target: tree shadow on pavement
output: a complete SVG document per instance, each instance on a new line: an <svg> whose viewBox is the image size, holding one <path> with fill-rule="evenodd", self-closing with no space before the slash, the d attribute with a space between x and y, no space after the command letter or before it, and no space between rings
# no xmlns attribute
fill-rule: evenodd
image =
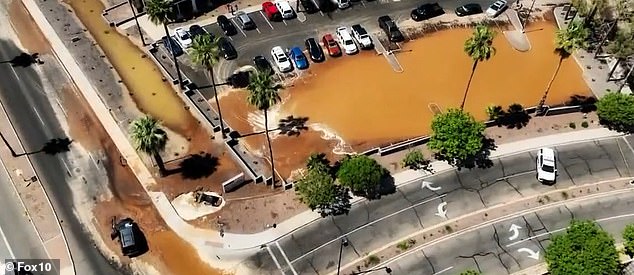
<svg viewBox="0 0 634 275"><path fill-rule="evenodd" d="M218 158L208 153L201 154L197 154L191 155L180 162L179 167L170 171L169 170L169 174L181 173L182 178L187 179L198 179L207 177L211 175L216 171L219 164Z"/></svg>
<svg viewBox="0 0 634 275"><path fill-rule="evenodd" d="M64 153L70 151L70 146L73 141L68 138L54 138L46 142L40 150L35 151L31 152L27 152L20 154L14 155L17 157L25 155L30 155L39 153L43 152L48 155L55 155L60 153Z"/></svg>
<svg viewBox="0 0 634 275"><path fill-rule="evenodd" d="M0 64L6 63L10 63L12 67L23 67L23 68L31 66L32 64L43 63L39 58L39 53L27 54L29 53L22 52L18 55L17 55L10 60L8 60L0 61Z"/></svg>

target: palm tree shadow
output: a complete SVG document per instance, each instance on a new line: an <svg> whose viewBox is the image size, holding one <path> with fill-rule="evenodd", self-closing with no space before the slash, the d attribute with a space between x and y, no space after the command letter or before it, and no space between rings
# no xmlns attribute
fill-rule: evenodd
<svg viewBox="0 0 634 275"><path fill-rule="evenodd" d="M508 107L507 111L501 111L498 120L498 126L505 126L509 129L521 129L527 125L531 118L530 116L520 104L513 104Z"/></svg>
<svg viewBox="0 0 634 275"><path fill-rule="evenodd" d="M25 68L37 63L39 64L43 63L39 58L39 53L30 54L23 52L22 52L18 55L17 55L10 60L0 61L0 64L6 63L10 63L12 67L21 67Z"/></svg>
<svg viewBox="0 0 634 275"><path fill-rule="evenodd" d="M299 136L302 131L308 131L306 124L309 119L308 117L295 117L291 115L279 120L278 129L282 135L293 136Z"/></svg>
<svg viewBox="0 0 634 275"><path fill-rule="evenodd" d="M191 155L186 158L180 163L178 168L170 170L168 174L173 174L180 173L183 179L198 179L207 177L211 175L216 171L219 164L218 158L208 153Z"/></svg>
<svg viewBox="0 0 634 275"><path fill-rule="evenodd" d="M48 155L55 155L61 153L70 152L70 146L73 141L68 138L54 138L46 142L41 149L36 151L23 153L13 155L16 157L35 154L40 153L44 153ZM11 148L12 154L14 153ZM2 136L4 142L4 135L3 137Z"/></svg>

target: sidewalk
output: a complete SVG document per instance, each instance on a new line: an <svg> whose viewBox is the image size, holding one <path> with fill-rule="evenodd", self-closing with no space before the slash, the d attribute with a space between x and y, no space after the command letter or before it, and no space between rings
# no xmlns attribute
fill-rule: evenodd
<svg viewBox="0 0 634 275"><path fill-rule="evenodd" d="M18 194L27 215L36 232L49 259L60 259L60 269L58 274L65 275L74 275L75 271L73 262L65 236L59 223L60 222L46 193L42 186L41 182L27 155L15 157L7 146L0 146L0 161L6 166L7 172L10 175L12 184ZM0 107L0 130L7 141L18 154L24 154L25 150L22 144L9 121L7 115L4 111L4 107Z"/></svg>
<svg viewBox="0 0 634 275"><path fill-rule="evenodd" d="M511 46L518 51L523 52L529 51L531 49L531 45L527 35L526 35L517 11L512 8L508 8L504 13L508 18L510 22L514 28L514 30L504 31L503 33L505 37Z"/></svg>

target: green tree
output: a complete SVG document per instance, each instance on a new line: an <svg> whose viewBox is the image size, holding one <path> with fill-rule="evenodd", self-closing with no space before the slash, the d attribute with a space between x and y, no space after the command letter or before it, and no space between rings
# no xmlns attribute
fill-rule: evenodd
<svg viewBox="0 0 634 275"><path fill-rule="evenodd" d="M300 178L295 184L295 189L300 201L308 206L311 210L316 211L324 217L330 215L337 215L347 213L351 206L350 201L350 197L347 190L336 184L332 175L323 166L319 166L308 170L307 174Z"/></svg>
<svg viewBox="0 0 634 275"><path fill-rule="evenodd" d="M624 243L625 253L631 257L634 257L634 224L631 224L626 226L622 234L622 236Z"/></svg>
<svg viewBox="0 0 634 275"><path fill-rule="evenodd" d="M326 169L326 171L330 171L330 161L325 157L327 156L323 153L312 153L307 160L306 166L308 170L319 169Z"/></svg>
<svg viewBox="0 0 634 275"><path fill-rule="evenodd" d="M268 126L268 112L269 108L278 103L281 99L278 93L278 91L284 87L273 80L272 76L267 72L255 72L250 79L247 89L249 92L247 99L248 103L264 113L264 120L265 132L268 144L272 175L272 187L275 188L275 170L273 153Z"/></svg>
<svg viewBox="0 0 634 275"><path fill-rule="evenodd" d="M459 166L466 161L477 156L482 150L484 137L483 133L485 128L484 124L475 120L472 115L459 109L449 109L447 112L435 115L432 121L432 134L427 145L428 148L434 151L439 158L445 160L450 164Z"/></svg>
<svg viewBox="0 0 634 275"><path fill-rule="evenodd" d="M613 55L617 60L614 66L612 67L608 76L608 79L611 79L616 68L629 57L634 55L634 31L621 29L617 33L615 39L608 44L606 48L607 52Z"/></svg>
<svg viewBox="0 0 634 275"><path fill-rule="evenodd" d="M417 170L423 169L424 170L429 170L429 167L430 161L426 159L424 155L421 150L417 149L415 149L408 152L402 161L402 167L406 167L410 169Z"/></svg>
<svg viewBox="0 0 634 275"><path fill-rule="evenodd" d="M481 275L481 273L477 271L472 269L467 269L469 270L466 270L460 273L460 275Z"/></svg>
<svg viewBox="0 0 634 275"><path fill-rule="evenodd" d="M386 170L373 159L365 155L355 155L343 159L337 173L338 180L342 185L351 189L356 194L369 198L374 198L377 196L383 177L387 174Z"/></svg>
<svg viewBox="0 0 634 275"><path fill-rule="evenodd" d="M611 129L623 132L631 132L634 128L634 97L630 95L613 92L610 92L605 95L596 103L597 113L601 123L605 125L610 129Z"/></svg>
<svg viewBox="0 0 634 275"><path fill-rule="evenodd" d="M586 41L589 35L588 29L586 29L579 21L573 21L568 28L557 30L555 40L555 51L559 56L559 60L556 68L551 78L546 87L544 94L539 102L537 110L540 111L545 103L549 92L554 81L561 67L563 61L571 55L577 49L586 47L587 43Z"/></svg>
<svg viewBox="0 0 634 275"><path fill-rule="evenodd" d="M472 58L473 62L471 73L466 87L460 109L463 109L464 107L469 89L474 73L479 62L489 60L495 53L495 48L492 46L493 40L496 34L492 29L485 25L480 24L475 27L472 36L467 39L464 44L464 51L468 56Z"/></svg>
<svg viewBox="0 0 634 275"><path fill-rule="evenodd" d="M224 123L218 97L213 67L219 60L220 50L218 45L220 37L214 39L208 34L204 34L195 37L193 41L192 48L190 54L193 62L204 67L209 74L208 78L211 78L211 85L214 92L214 96L217 107L220 122L222 137L226 138Z"/></svg>
<svg viewBox="0 0 634 275"><path fill-rule="evenodd" d="M149 21L156 25L163 25L166 36L170 37L169 31L167 25L170 21L169 17L173 10L172 0L150 0L146 2L146 11ZM167 50L171 53L178 78L179 82L179 85L182 85L182 79L178 61L175 54L172 50ZM171 43L171 39L167 39L167 43ZM170 45L170 49L172 48Z"/></svg>
<svg viewBox="0 0 634 275"><path fill-rule="evenodd" d="M549 272L553 275L591 274L615 275L620 273L619 262L619 258L613 238L593 221L587 221L573 220L564 234L558 235L553 237L550 244L546 249L545 257Z"/></svg>
<svg viewBox="0 0 634 275"><path fill-rule="evenodd" d="M138 118L133 121L130 127L130 135L137 151L143 152L154 157L160 172L161 176L165 176L166 172L165 166L160 154L165 149L168 138L167 134L164 130L160 128L160 122L157 120L149 116Z"/></svg>

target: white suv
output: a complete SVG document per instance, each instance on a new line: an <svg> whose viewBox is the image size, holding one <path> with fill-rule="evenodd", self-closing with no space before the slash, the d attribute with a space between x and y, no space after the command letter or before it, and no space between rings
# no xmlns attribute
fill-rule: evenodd
<svg viewBox="0 0 634 275"><path fill-rule="evenodd" d="M343 48L345 53L349 55L354 54L358 52L358 49L350 33L346 27L340 27L336 29L336 35L339 41L339 42Z"/></svg>
<svg viewBox="0 0 634 275"><path fill-rule="evenodd" d="M275 5L281 14L284 19L292 19L295 15L295 14L291 6L288 1L284 0L277 0L276 2L275 0Z"/></svg>
<svg viewBox="0 0 634 275"><path fill-rule="evenodd" d="M556 166L556 158L555 151L550 148L540 148L537 153L536 163L537 177L538 181L545 183L555 183L558 172Z"/></svg>
<svg viewBox="0 0 634 275"><path fill-rule="evenodd" d="M372 40L370 36L365 29L361 25L357 24L351 26L352 34L352 35L362 49L369 49L373 47L373 44Z"/></svg>
<svg viewBox="0 0 634 275"><path fill-rule="evenodd" d="M271 55L275 63L281 72L288 72L292 70L293 68L291 63L288 57L281 47L279 46L275 46L277 47L273 47L271 51Z"/></svg>

